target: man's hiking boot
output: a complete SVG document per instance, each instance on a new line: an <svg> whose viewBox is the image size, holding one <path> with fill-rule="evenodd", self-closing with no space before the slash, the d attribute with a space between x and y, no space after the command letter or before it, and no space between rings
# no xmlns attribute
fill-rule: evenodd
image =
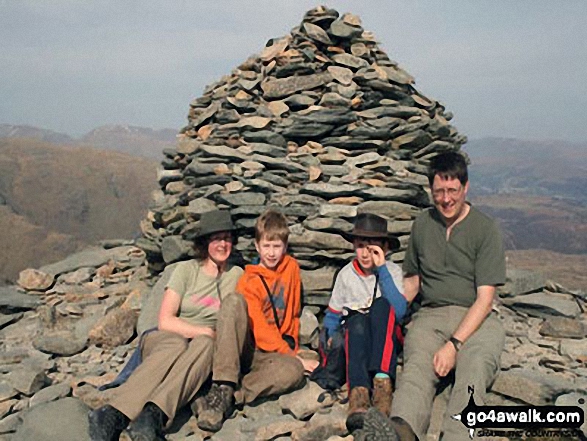
<svg viewBox="0 0 587 441"><path fill-rule="evenodd" d="M92 411L88 414L89 428L89 433L91 441L118 441L120 435L130 422L129 418L117 409L109 405L106 405Z"/></svg>
<svg viewBox="0 0 587 441"><path fill-rule="evenodd" d="M348 414L346 421L347 428L350 433L363 427L365 413L371 405L369 394L369 390L365 387L358 386L360 387L355 387L350 390Z"/></svg>
<svg viewBox="0 0 587 441"><path fill-rule="evenodd" d="M395 430L399 436L399 441L418 441L418 439L413 431L411 427L406 421L399 417L392 417L390 421Z"/></svg>
<svg viewBox="0 0 587 441"><path fill-rule="evenodd" d="M392 403L392 394L393 392L391 380L389 377L385 378L377 378L377 377L373 379L373 406L379 410L384 416L388 417L390 414Z"/></svg>
<svg viewBox="0 0 587 441"><path fill-rule="evenodd" d="M379 410L374 407L372 407L365 413L363 429L355 431L353 435L355 441L404 441L399 436L389 418L383 415Z"/></svg>
<svg viewBox="0 0 587 441"><path fill-rule="evenodd" d="M166 414L155 404L151 402L148 402L134 421L129 426L128 432L132 441L164 441L165 439L163 428L166 422L167 418Z"/></svg>
<svg viewBox="0 0 587 441"><path fill-rule="evenodd" d="M204 407L199 413L197 420L198 427L203 430L211 432L215 432L220 430L225 420L232 415L234 408L234 388L225 384L220 385L213 383L206 397L206 406L199 406L201 410Z"/></svg>

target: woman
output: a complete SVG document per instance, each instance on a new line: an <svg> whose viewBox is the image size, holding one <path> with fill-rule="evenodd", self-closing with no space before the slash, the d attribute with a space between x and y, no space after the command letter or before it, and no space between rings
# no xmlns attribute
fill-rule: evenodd
<svg viewBox="0 0 587 441"><path fill-rule="evenodd" d="M198 234L195 241L197 259L179 263L166 286L159 313L157 330L143 335L140 348L143 361L124 384L118 388L118 392L110 403L90 413L89 418L89 430L92 441L117 441L121 433L132 420L129 431L133 441L154 441L164 439L163 427L174 418L176 411L191 400L209 375L211 370L216 319L222 301L233 292L243 270L228 263L234 241L233 232L235 228L227 211L216 210L202 215Z"/></svg>

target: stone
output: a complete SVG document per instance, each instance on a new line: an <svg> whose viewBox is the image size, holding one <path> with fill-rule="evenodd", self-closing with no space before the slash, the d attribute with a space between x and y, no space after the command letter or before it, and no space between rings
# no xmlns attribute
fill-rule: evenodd
<svg viewBox="0 0 587 441"><path fill-rule="evenodd" d="M241 424L241 432L254 434L254 440L259 441L271 440L276 438L276 437L285 435L305 425L305 423L297 420L290 415L283 415L279 416L268 416L255 421L243 421Z"/></svg>
<svg viewBox="0 0 587 441"><path fill-rule="evenodd" d="M300 325L299 336L300 344L305 345L313 345L317 346L317 341L319 329L319 324L318 320L314 314L308 308L303 308L302 313L300 317Z"/></svg>
<svg viewBox="0 0 587 441"><path fill-rule="evenodd" d="M491 388L492 392L507 396L531 405L539 406L553 403L554 397L564 391L574 390L576 388L572 384L556 378L552 374L548 376L535 372L518 369L513 369L499 374Z"/></svg>
<svg viewBox="0 0 587 441"><path fill-rule="evenodd" d="M219 199L224 202L232 206L251 205L264 205L266 200L265 195L260 193L246 192L241 192L234 194L225 194L219 195Z"/></svg>
<svg viewBox="0 0 587 441"><path fill-rule="evenodd" d="M3 380L0 380L0 402L7 400L16 396L19 392L15 389L7 382Z"/></svg>
<svg viewBox="0 0 587 441"><path fill-rule="evenodd" d="M14 441L90 441L88 429L88 413L91 409L79 400L74 398L65 398L60 400L39 405L24 414L22 425L12 439Z"/></svg>
<svg viewBox="0 0 587 441"><path fill-rule="evenodd" d="M326 31L319 26L308 22L307 22L302 25L307 35L314 40L319 42L323 44L330 45L332 44L332 42Z"/></svg>
<svg viewBox="0 0 587 441"><path fill-rule="evenodd" d="M309 381L304 388L294 392L279 397L279 403L283 411L294 416L297 419L304 419L311 415L315 414L320 409L332 406L335 400L332 395L324 390L316 382Z"/></svg>
<svg viewBox="0 0 587 441"><path fill-rule="evenodd" d="M315 413L304 427L296 430L292 433L292 440L297 441L314 441L330 439L335 436L342 436L348 433L346 426L347 408L339 404L335 404L328 413Z"/></svg>
<svg viewBox="0 0 587 441"><path fill-rule="evenodd" d="M70 273L64 274L59 277L59 281L63 283L75 285L84 283L85 282L90 281L92 277L95 273L95 269L93 268L83 267L85 268L80 268Z"/></svg>
<svg viewBox="0 0 587 441"><path fill-rule="evenodd" d="M70 394L72 389L70 385L66 383L59 383L47 387L39 391L32 396L29 402L29 407L34 407L41 404L57 400L65 397Z"/></svg>
<svg viewBox="0 0 587 441"><path fill-rule="evenodd" d="M350 69L340 66L328 66L327 71L332 75L333 79L337 81L341 84L345 86L351 85L353 77L353 73Z"/></svg>
<svg viewBox="0 0 587 441"><path fill-rule="evenodd" d="M269 100L277 98L282 98L289 95L306 90L314 89L330 82L332 78L329 74L322 73L318 74L298 76L287 78L282 78L266 80L261 83L264 98Z"/></svg>
<svg viewBox="0 0 587 441"><path fill-rule="evenodd" d="M23 313L11 314L1 314L0 312L0 329L17 321L21 319L23 315Z"/></svg>
<svg viewBox="0 0 587 441"><path fill-rule="evenodd" d="M94 345L101 346L108 348L114 348L128 342L133 336L138 317L134 311L120 308L110 311L105 317L98 321L94 327L89 333L89 342Z"/></svg>
<svg viewBox="0 0 587 441"><path fill-rule="evenodd" d="M19 273L19 278L17 282L19 286L26 290L39 291L45 291L53 285L54 281L54 277L51 275L38 270L29 268L29 269L24 270Z"/></svg>
<svg viewBox="0 0 587 441"><path fill-rule="evenodd" d="M45 333L34 338L33 341L33 347L38 350L45 353L61 356L71 356L81 352L87 347L87 338L79 338L69 332L63 332L59 333Z"/></svg>
<svg viewBox="0 0 587 441"><path fill-rule="evenodd" d="M133 246L124 246L119 248L107 249L92 247L88 248L82 251L71 255L59 262L41 267L39 270L45 273L55 276L65 273L72 272L80 268L87 267L97 268L105 264L110 260L117 262L128 259L128 255L137 248Z"/></svg>
<svg viewBox="0 0 587 441"><path fill-rule="evenodd" d="M163 239L161 246L161 252L164 260L167 264L172 263L193 255L194 251L192 242L185 240L180 235L175 235L173 236L168 236Z"/></svg>
<svg viewBox="0 0 587 441"><path fill-rule="evenodd" d="M539 329L539 333L544 336L562 338L574 338L581 339L587 337L587 329L581 322L574 319L563 317L549 317L548 319L544 320Z"/></svg>
<svg viewBox="0 0 587 441"><path fill-rule="evenodd" d="M35 368L35 367L28 365L20 368L9 373L6 379L9 385L20 392L28 396L32 395L50 383L49 379L45 374L44 369L40 367Z"/></svg>
<svg viewBox="0 0 587 441"><path fill-rule="evenodd" d="M548 317L552 315L573 318L580 314L580 309L573 297L568 295L543 292L540 293L528 294L503 299L504 304L509 305L534 317Z"/></svg>
<svg viewBox="0 0 587 441"><path fill-rule="evenodd" d="M587 362L587 340L584 339L580 340L576 340L564 339L561 341L560 352L561 354L582 362Z"/></svg>
<svg viewBox="0 0 587 441"><path fill-rule="evenodd" d="M291 234L289 238L289 245L297 247L306 247L316 249L328 249L351 250L353 249L352 245L339 235L309 230L305 230L302 234Z"/></svg>
<svg viewBox="0 0 587 441"><path fill-rule="evenodd" d="M336 20L331 23L328 33L337 37L345 39L352 39L361 35L364 30L360 27L351 25L342 20Z"/></svg>
<svg viewBox="0 0 587 441"><path fill-rule="evenodd" d="M503 297L510 297L534 292L542 290L545 286L546 280L544 274L539 272L514 268L508 266L506 269L506 283L504 286L498 287L497 293Z"/></svg>
<svg viewBox="0 0 587 441"><path fill-rule="evenodd" d="M337 54L332 56L332 60L336 63L356 70L363 67L368 67L368 62L363 59L347 53L342 54Z"/></svg>
<svg viewBox="0 0 587 441"><path fill-rule="evenodd" d="M12 310L33 309L39 305L40 305L40 301L37 297L19 292L19 291L12 287L0 287L0 308Z"/></svg>

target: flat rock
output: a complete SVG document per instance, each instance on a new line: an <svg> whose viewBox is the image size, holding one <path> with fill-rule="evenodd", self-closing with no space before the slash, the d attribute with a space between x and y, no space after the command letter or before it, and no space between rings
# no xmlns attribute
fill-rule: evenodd
<svg viewBox="0 0 587 441"><path fill-rule="evenodd" d="M339 38L347 39L351 39L358 36L362 35L363 29L359 26L355 26L347 23L340 19L332 22L328 31L328 33Z"/></svg>
<svg viewBox="0 0 587 441"><path fill-rule="evenodd" d="M38 297L20 292L15 287L0 287L0 308L5 308L10 310L33 309L40 305L41 303Z"/></svg>
<svg viewBox="0 0 587 441"><path fill-rule="evenodd" d="M499 374L491 389L493 393L497 393L533 405L541 405L552 404L555 397L564 392L574 391L577 388L572 383L556 377L552 374L547 376L534 371L530 371L518 369L513 369Z"/></svg>
<svg viewBox="0 0 587 441"><path fill-rule="evenodd" d="M309 345L313 343L316 343L319 330L319 323L314 313L310 310L304 307L301 314L300 319L300 327L299 334L300 344L305 345Z"/></svg>
<svg viewBox="0 0 587 441"><path fill-rule="evenodd" d="M577 340L573 340L565 339L561 341L560 352L562 355L566 355L570 357L575 360L583 362L587 362L587 339Z"/></svg>
<svg viewBox="0 0 587 441"><path fill-rule="evenodd" d="M297 441L320 441L330 439L333 437L346 435L348 432L346 427L347 407L336 403L328 412L322 413L318 412L313 415L305 426L292 432L292 440Z"/></svg>
<svg viewBox="0 0 587 441"><path fill-rule="evenodd" d="M90 281L96 270L93 268L84 267L76 270L67 274L63 274L59 277L59 281L63 283L74 285L81 284L85 282Z"/></svg>
<svg viewBox="0 0 587 441"><path fill-rule="evenodd" d="M16 396L19 392L15 389L7 382L1 379L0 384L0 402L7 400Z"/></svg>
<svg viewBox="0 0 587 441"><path fill-rule="evenodd" d="M354 249L352 245L338 234L333 234L322 232L308 230L304 230L303 234L291 234L289 238L289 244L292 246L306 247L314 249L329 249L350 250Z"/></svg>
<svg viewBox="0 0 587 441"><path fill-rule="evenodd" d="M332 406L334 402L332 395L328 393L316 383L309 380L305 387L292 393L280 396L279 401L283 411L288 413L299 419L304 419L314 414L319 410L323 408ZM324 398L321 403L318 399Z"/></svg>
<svg viewBox="0 0 587 441"><path fill-rule="evenodd" d="M349 86L352 82L353 76L353 71L345 67L339 66L329 66L327 69L334 79L340 83L345 86Z"/></svg>
<svg viewBox="0 0 587 441"><path fill-rule="evenodd" d="M24 414L22 425L11 440L15 441L90 441L88 430L88 413L91 409L79 400L74 398L63 398L65 399L39 405Z"/></svg>
<svg viewBox="0 0 587 441"><path fill-rule="evenodd" d="M574 338L581 339L587 336L587 328L578 320L565 317L549 317L548 319L544 320L539 329L539 333L544 336L562 338Z"/></svg>
<svg viewBox="0 0 587 441"><path fill-rule="evenodd" d="M262 441L275 439L277 437L286 435L305 425L305 422L296 420L295 418L290 415L282 415L280 416L268 416L255 421L248 421L246 420L241 423L241 430L245 433L254 433L254 441Z"/></svg>
<svg viewBox="0 0 587 441"><path fill-rule="evenodd" d="M361 187L356 185L346 184L341 184L339 185L327 183L309 183L300 189L300 193L315 195L320 197L331 198L345 196L354 196Z"/></svg>
<svg viewBox="0 0 587 441"><path fill-rule="evenodd" d="M41 291L45 291L51 287L54 283L54 279L53 275L45 273L39 270L30 268L24 270L19 273L18 284L21 287L27 290Z"/></svg>
<svg viewBox="0 0 587 441"><path fill-rule="evenodd" d="M498 294L503 297L511 297L524 294L542 290L545 287L546 281L544 274L540 272L508 267L506 271L506 284L498 288Z"/></svg>
<svg viewBox="0 0 587 441"><path fill-rule="evenodd" d="M265 98L269 100L277 98L282 98L304 90L308 90L316 88L326 84L331 81L332 77L327 73L318 73L316 74L290 77L288 78L280 78L270 79L261 83L261 87Z"/></svg>
<svg viewBox="0 0 587 441"><path fill-rule="evenodd" d="M232 206L250 205L248 206L264 205L266 200L266 196L261 193L247 192L238 192L240 193L228 194L223 194L218 196L220 200Z"/></svg>
<svg viewBox="0 0 587 441"><path fill-rule="evenodd" d="M29 402L29 406L32 407L45 403L57 400L63 398L67 396L71 393L72 388L69 384L64 382L52 385L40 390L32 396Z"/></svg>
<svg viewBox="0 0 587 441"><path fill-rule="evenodd" d="M332 42L326 31L319 26L311 23L306 22L303 24L303 28L308 36L314 40L319 42L323 44L330 45L332 44Z"/></svg>
<svg viewBox="0 0 587 441"><path fill-rule="evenodd" d="M544 292L522 295L503 299L504 304L510 305L514 308L532 316L546 318L553 315L574 318L580 313L580 309L573 297L569 295Z"/></svg>
<svg viewBox="0 0 587 441"><path fill-rule="evenodd" d="M347 53L342 54L337 54L332 56L332 60L337 64L357 70L363 67L368 67L369 65L367 61L363 59Z"/></svg>
<svg viewBox="0 0 587 441"><path fill-rule="evenodd" d="M87 249L69 256L65 259L59 262L41 267L39 270L45 273L57 276L63 273L72 272L80 268L87 267L97 268L105 264L110 260L119 261L123 261L128 260L128 255L137 248L133 246L125 246L111 249L105 249L96 247Z"/></svg>

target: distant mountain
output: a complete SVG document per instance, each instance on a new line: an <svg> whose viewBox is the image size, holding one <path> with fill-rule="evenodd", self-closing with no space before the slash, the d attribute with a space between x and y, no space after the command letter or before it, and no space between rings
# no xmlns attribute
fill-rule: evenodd
<svg viewBox="0 0 587 441"><path fill-rule="evenodd" d="M163 155L162 153L163 149L175 147L175 142L177 130L169 129L154 130L154 129L133 126L111 125L97 128L91 131L80 139L81 143L90 145L97 148L111 150L129 154L157 159L162 159Z"/></svg>
<svg viewBox="0 0 587 441"><path fill-rule="evenodd" d="M587 158L587 143L582 144L559 141L537 141L495 138L486 138L471 141L462 148L471 157L470 175L471 181L470 200L484 211L498 219L506 237L506 247L513 250L542 249L569 254L587 254Z"/></svg>
<svg viewBox="0 0 587 441"><path fill-rule="evenodd" d="M119 125L107 125L96 128L80 138L73 138L66 134L35 127L23 125L0 124L0 138L17 139L34 139L59 145L85 145L95 148L115 151L132 155L156 159L161 159L163 149L175 147L175 142L177 130L173 129L163 129L157 130L143 127Z"/></svg>
<svg viewBox="0 0 587 441"><path fill-rule="evenodd" d="M579 144L562 141L526 140L499 138L484 138L468 142L463 148L471 158L470 174L474 184L471 190L473 195L518 194L571 198L587 205L587 147L587 143Z"/></svg>
<svg viewBox="0 0 587 441"><path fill-rule="evenodd" d="M151 159L84 147L58 146L32 139L6 139L0 139L0 250L0 279L14 279L20 270L29 266L38 266L64 257L81 245L94 243L100 239L121 238L128 239L139 235L139 224L146 214L152 191L157 188L156 175L157 162Z"/></svg>
<svg viewBox="0 0 587 441"><path fill-rule="evenodd" d="M22 125L0 124L0 138L9 138L13 139L18 138L23 138L34 139L55 144L71 144L75 142L73 138L66 134L26 125Z"/></svg>

